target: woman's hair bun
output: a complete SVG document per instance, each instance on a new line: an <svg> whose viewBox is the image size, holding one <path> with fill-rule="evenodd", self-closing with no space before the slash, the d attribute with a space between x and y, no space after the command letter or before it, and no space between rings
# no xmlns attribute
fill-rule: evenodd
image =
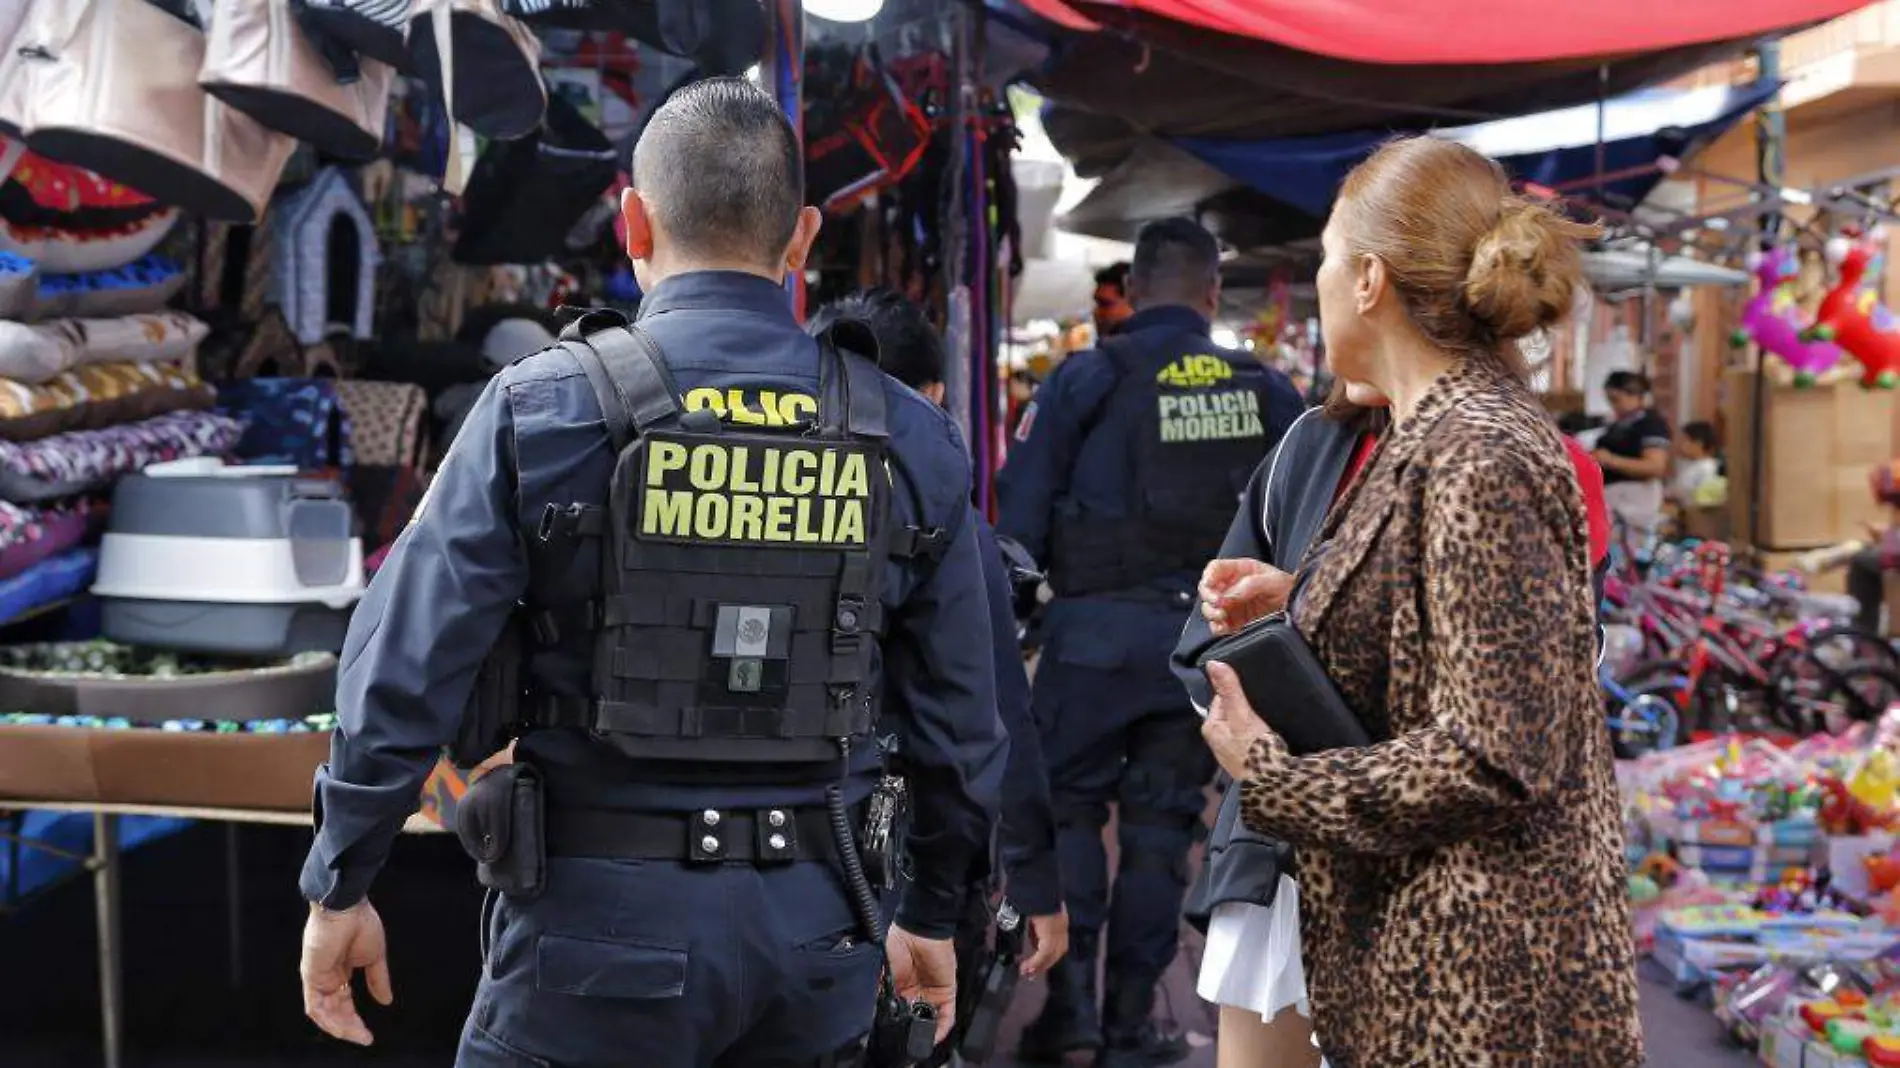
<svg viewBox="0 0 1900 1068"><path fill-rule="evenodd" d="M1560 321L1567 315L1583 277L1581 252L1578 241L1597 234L1596 228L1567 219L1541 204L1512 197L1505 199L1496 223L1477 240L1464 283L1464 299L1473 316L1501 341L1516 340Z"/></svg>

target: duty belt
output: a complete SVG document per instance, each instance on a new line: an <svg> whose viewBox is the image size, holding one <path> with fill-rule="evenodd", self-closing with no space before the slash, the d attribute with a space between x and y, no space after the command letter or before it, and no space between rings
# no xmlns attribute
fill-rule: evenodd
<svg viewBox="0 0 1900 1068"><path fill-rule="evenodd" d="M732 810L709 809L685 813L632 812L581 808L558 808L548 811L546 830L549 856L671 861L710 864L731 862L760 865L833 859L837 856L826 811L821 807L785 808ZM854 825L862 818L861 804L850 814Z"/></svg>

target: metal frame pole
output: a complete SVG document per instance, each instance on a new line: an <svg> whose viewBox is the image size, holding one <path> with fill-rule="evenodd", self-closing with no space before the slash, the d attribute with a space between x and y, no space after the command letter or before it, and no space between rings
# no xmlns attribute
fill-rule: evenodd
<svg viewBox="0 0 1900 1068"><path fill-rule="evenodd" d="M1752 387L1749 451L1750 461L1747 543L1757 556L1764 549L1761 537L1763 470L1765 454L1766 376L1766 354L1756 345ZM1778 94L1765 103L1758 116L1757 139L1759 179L1770 189L1779 190L1784 186L1786 125ZM1758 78L1771 81L1779 79L1780 59L1779 40L1769 40L1758 51ZM1772 247L1779 236L1782 216L1777 211L1763 217L1760 244L1764 251Z"/></svg>
<svg viewBox="0 0 1900 1068"><path fill-rule="evenodd" d="M791 124L796 135L802 160L805 141L803 114L803 85L805 42L805 24L802 0L770 0L767 7L770 18L770 40L760 72ZM806 284L801 272L787 276L786 286L795 316L802 320L806 311Z"/></svg>
<svg viewBox="0 0 1900 1068"><path fill-rule="evenodd" d="M88 862L94 881L104 1056L105 1068L120 1068L122 1061L122 1035L123 1025L119 866L120 855L119 818L115 813L95 812L93 852Z"/></svg>

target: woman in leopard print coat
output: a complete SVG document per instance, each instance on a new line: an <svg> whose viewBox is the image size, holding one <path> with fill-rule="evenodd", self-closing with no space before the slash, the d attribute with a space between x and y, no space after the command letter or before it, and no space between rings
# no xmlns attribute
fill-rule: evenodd
<svg viewBox="0 0 1900 1068"><path fill-rule="evenodd" d="M1395 426L1327 520L1305 561L1292 618L1377 744L1294 758L1259 719L1224 666L1209 670L1218 695L1204 733L1225 767L1241 781L1243 819L1257 830L1293 843L1299 854L1303 941L1316 1031L1332 1068L1628 1068L1642 1063L1618 798L1594 671L1596 641L1584 509L1576 477L1555 430L1523 380L1515 341L1562 318L1580 278L1577 225L1513 196L1493 163L1452 143L1421 138L1389 144L1348 179L1327 230L1318 287L1330 362L1349 386L1391 397Z"/></svg>

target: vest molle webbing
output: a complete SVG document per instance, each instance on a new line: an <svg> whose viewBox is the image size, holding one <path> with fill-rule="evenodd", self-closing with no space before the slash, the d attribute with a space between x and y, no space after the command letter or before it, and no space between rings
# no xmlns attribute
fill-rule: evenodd
<svg viewBox="0 0 1900 1068"><path fill-rule="evenodd" d="M1111 516L1087 510L1074 500L1060 502L1054 524L1050 580L1058 595L1077 596L1132 589L1176 572L1196 572L1217 553L1246 482L1267 451L1263 417L1268 385L1263 371L1212 354L1174 355L1164 366L1144 357L1125 339L1113 339L1100 349L1116 370L1117 383L1088 434L1107 434L1129 443L1131 497L1127 515Z"/></svg>
<svg viewBox="0 0 1900 1068"><path fill-rule="evenodd" d="M840 740L869 734L876 723L875 647L884 630L881 584L888 555L890 481L884 465L887 430L882 376L873 363L823 342L819 409L812 423L780 430L726 426L711 411L685 412L657 345L636 327L615 327L580 338L571 327L563 342L580 361L602 402L618 455L605 522L592 703L582 724L637 758L702 762L807 763L838 760Z"/></svg>

